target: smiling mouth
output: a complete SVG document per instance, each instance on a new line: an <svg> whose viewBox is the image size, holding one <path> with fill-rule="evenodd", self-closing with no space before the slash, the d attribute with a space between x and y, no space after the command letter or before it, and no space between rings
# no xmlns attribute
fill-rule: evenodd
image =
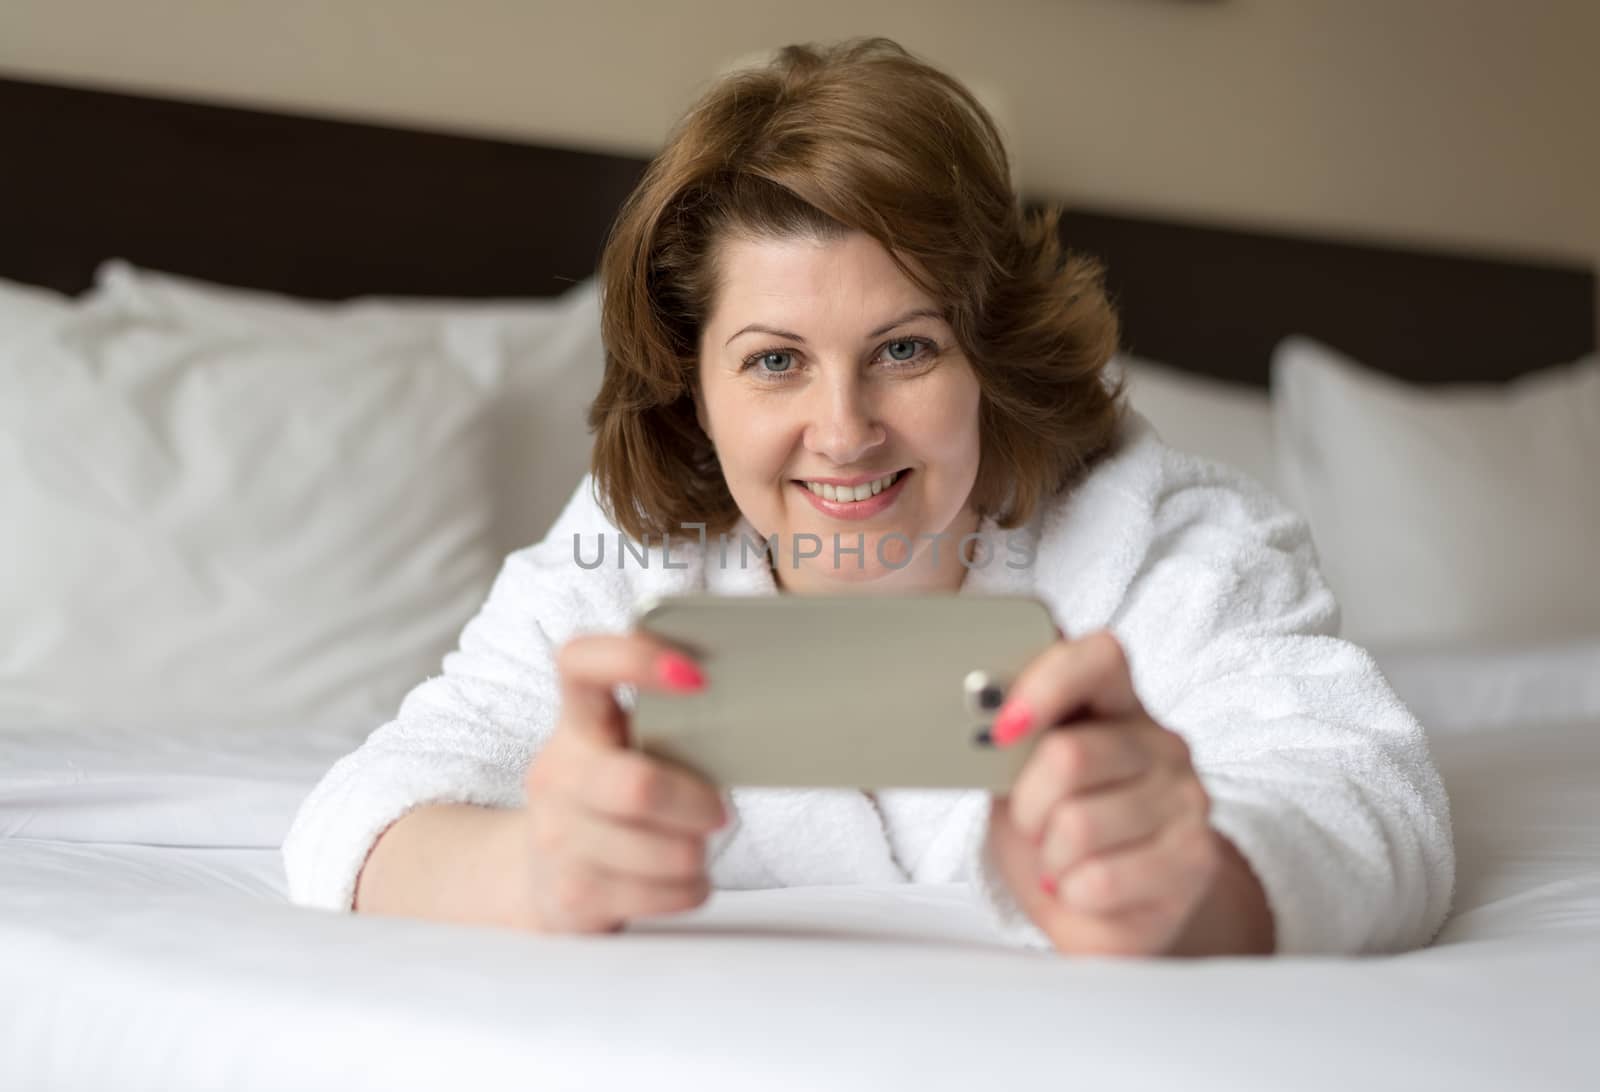
<svg viewBox="0 0 1600 1092"><path fill-rule="evenodd" d="M796 479L797 483L808 489L812 493L822 499L839 503L856 503L866 501L892 486L907 474L908 470L902 469L875 480L853 486L838 486L801 479Z"/></svg>

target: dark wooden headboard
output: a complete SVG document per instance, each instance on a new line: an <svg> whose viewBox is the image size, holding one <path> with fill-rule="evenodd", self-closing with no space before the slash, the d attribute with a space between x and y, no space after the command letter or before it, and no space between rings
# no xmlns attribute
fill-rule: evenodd
<svg viewBox="0 0 1600 1092"><path fill-rule="evenodd" d="M548 295L591 274L613 214L644 168L645 159L0 78L0 277L75 293L89 286L95 267L108 256L196 278L323 299L371 294L470 297ZM1397 376L1420 382L1499 380L1589 353L1595 346L1595 273L1581 266L1455 255L1203 226L1071 208L1061 222L1066 244L1102 258L1132 352L1191 371L1251 384L1265 384L1270 349L1283 335L1307 333Z"/></svg>
<svg viewBox="0 0 1600 1092"><path fill-rule="evenodd" d="M141 266L232 284L331 300L369 294L472 297L553 295L593 272L604 229L644 168L644 160L451 135L0 79L0 139L6 140L7 165L0 173L0 276L76 293L87 287L100 260L117 255Z"/></svg>
<svg viewBox="0 0 1600 1092"><path fill-rule="evenodd" d="M1074 247L1104 256L1109 287L1124 321L1124 343L1134 354L1219 378L1265 385L1272 348L1291 333L1312 336L1377 369L1417 383L1503 381L1544 366L1569 362L1594 351L1596 336L1596 272L1578 265L1511 260L1227 229L1070 210L1063 219L1063 236Z"/></svg>

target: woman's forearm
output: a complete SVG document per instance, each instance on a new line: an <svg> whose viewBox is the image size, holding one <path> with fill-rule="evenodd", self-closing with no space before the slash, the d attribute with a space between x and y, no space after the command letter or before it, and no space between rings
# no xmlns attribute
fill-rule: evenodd
<svg viewBox="0 0 1600 1092"><path fill-rule="evenodd" d="M1190 918L1172 951L1173 955L1194 956L1242 954L1271 954L1276 946L1275 923L1263 889L1248 862L1231 842L1220 834L1213 832L1219 846L1221 861L1210 891Z"/></svg>
<svg viewBox="0 0 1600 1092"><path fill-rule="evenodd" d="M422 806L393 823L376 842L358 878L354 908L359 912L522 928L533 927L528 852L523 842L522 817L516 810L450 804ZM1270 954L1276 946L1274 921L1263 890L1250 865L1228 839L1216 833L1221 859L1213 884L1171 950L1174 955Z"/></svg>
<svg viewBox="0 0 1600 1092"><path fill-rule="evenodd" d="M451 803L416 808L391 825L377 840L358 878L354 908L359 912L423 918L462 923L528 927L528 877L512 874L526 868L520 812Z"/></svg>

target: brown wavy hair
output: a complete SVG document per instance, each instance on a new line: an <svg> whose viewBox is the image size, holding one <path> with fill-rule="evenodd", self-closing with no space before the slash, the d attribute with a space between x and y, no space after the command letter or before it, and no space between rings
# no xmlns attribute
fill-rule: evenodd
<svg viewBox="0 0 1600 1092"><path fill-rule="evenodd" d="M700 338L717 286L716 245L729 235L833 237L858 230L876 239L910 278L939 303L980 385L980 466L970 503L1008 529L1026 522L1040 501L1077 480L1109 446L1121 412L1122 387L1107 382L1105 367L1118 346L1118 322L1104 292L1099 264L1061 249L1056 208L1027 215L1012 187L1007 153L992 118L964 85L883 38L848 41L831 48L789 45L767 66L731 74L716 83L684 117L619 212L599 265L607 365L588 423L595 435L592 468L600 501L614 524L638 541L703 521L711 534L729 529L740 517L709 440L697 423L694 400Z"/></svg>

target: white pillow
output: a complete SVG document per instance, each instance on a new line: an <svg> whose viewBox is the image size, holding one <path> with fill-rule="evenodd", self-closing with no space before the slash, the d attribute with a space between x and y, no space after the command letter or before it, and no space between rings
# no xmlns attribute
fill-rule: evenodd
<svg viewBox="0 0 1600 1092"><path fill-rule="evenodd" d="M442 357L436 342L404 330L294 345L131 314L103 299L81 303L23 336L0 337L0 489L6 508L0 551L6 589L0 608L0 721L36 724L173 724L303 729L314 724L372 724L388 718L411 686L433 672L487 592L500 557L492 541L488 418L496 392Z"/></svg>
<svg viewBox="0 0 1600 1092"><path fill-rule="evenodd" d="M1398 695L1428 731L1467 731L1500 728L1521 728L1538 723L1600 722L1600 634L1592 637L1530 644L1465 649L1425 648L1379 652L1378 663Z"/></svg>
<svg viewBox="0 0 1600 1092"><path fill-rule="evenodd" d="M36 327L48 323L65 315L71 308L71 300L55 291L0 279L0 339L14 338L26 335Z"/></svg>
<svg viewBox="0 0 1600 1092"><path fill-rule="evenodd" d="M504 554L541 539L588 468L591 444L586 422L588 407L597 393L604 363L598 283L590 277L557 298L483 301L375 298L333 304L229 287L136 268L114 260L101 267L93 294L133 314L281 343L325 346L337 341L397 334L433 339L446 359L497 391L491 418L496 547Z"/></svg>
<svg viewBox="0 0 1600 1092"><path fill-rule="evenodd" d="M1323 346L1297 337L1284 342L1274 354L1273 377L1282 476L1287 497L1309 520L1328 579L1344 607L1345 636L1373 646L1477 645L1600 634L1600 483L1600 357L1542 370L1501 386L1413 387L1360 366Z"/></svg>
<svg viewBox="0 0 1600 1092"><path fill-rule="evenodd" d="M1268 390L1189 374L1162 364L1123 354L1114 362L1126 377L1129 402L1151 423L1168 446L1232 465L1271 490L1278 490L1271 404Z"/></svg>

